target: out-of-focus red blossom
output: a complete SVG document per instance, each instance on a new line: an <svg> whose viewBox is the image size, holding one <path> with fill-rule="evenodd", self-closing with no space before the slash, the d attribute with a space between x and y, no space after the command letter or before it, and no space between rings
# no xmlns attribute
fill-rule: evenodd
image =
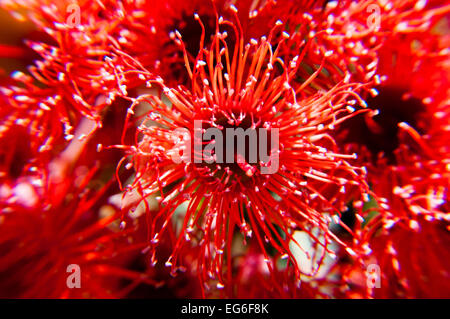
<svg viewBox="0 0 450 319"><path fill-rule="evenodd" d="M284 263L280 255L273 257L275 261L273 269L268 268L264 255L260 253L256 242L252 241L246 251L240 255L235 257L233 263L233 272L236 273L226 290L229 297L242 299L253 298L300 298L304 299L323 298L331 298L330 290L328 289L326 279L303 281L297 277L296 273L293 268Z"/></svg>
<svg viewBox="0 0 450 319"><path fill-rule="evenodd" d="M391 298L445 298L449 292L449 259L447 247L450 239L450 208L448 200L448 193L450 177L449 160L437 151L433 154L432 150L417 150L417 145L402 143L395 151L395 166L386 158L378 159L377 165L373 165L368 158L368 180L372 182L372 188L376 206L365 211L362 207L358 214L366 218L367 224L352 228L363 251L361 255L365 257L350 265L341 265L341 272L344 276L344 281L353 288L344 292L343 296L350 297L358 291L359 297ZM369 289L366 282L367 275L366 270L370 264L380 266L381 288Z"/></svg>
<svg viewBox="0 0 450 319"><path fill-rule="evenodd" d="M72 174L59 183L39 186L34 185L40 180L27 182L23 181L12 189L5 185L1 189L1 228L0 248L1 252L0 265L0 293L1 297L28 298L84 298L88 297L105 298L122 296L129 289L120 286L120 279L125 278L154 285L156 282L140 273L127 270L125 264L131 253L145 246L145 242L135 243L128 241L129 232L123 232L112 224L121 214L110 205L108 209L112 210L111 215L101 218L97 215L98 203L107 187L97 191L87 189L92 173L88 172L85 177ZM67 267L73 264L79 265L81 270L81 289L70 289L66 282L69 275Z"/></svg>
<svg viewBox="0 0 450 319"><path fill-rule="evenodd" d="M189 76L186 70L183 49L177 44L175 32L182 34L188 59L192 63L195 59L199 51L199 44L201 40L202 28L193 15L197 14L201 19L205 30L204 39L205 43L209 44L215 30L216 18L216 12L225 17L231 17L229 7L231 1L222 0L208 1L197 0L193 1L186 1L170 0L166 1L152 0L148 0L135 4L134 8L125 8L125 14L134 15L132 24L123 26L128 36L127 40L123 42L124 49L148 70L160 76L169 84L173 86L188 83ZM242 10L240 17L244 28L248 29L261 27L258 18L260 14L268 12L268 4L264 1L242 0L235 5ZM136 22L141 28L134 32L129 30L135 29ZM232 34L232 27L227 30ZM265 31L271 29L266 25Z"/></svg>
<svg viewBox="0 0 450 319"><path fill-rule="evenodd" d="M9 183L20 177L33 176L40 176L39 169L45 167L52 156L56 151L52 151L52 146L62 142L60 140L53 138L53 124L60 128L61 126L60 122L56 123L41 120L49 119L41 115L44 111L31 107L27 108L30 104L23 102L13 101L3 93L9 90L3 87L0 90L0 102L2 106L0 109L0 179L1 183ZM30 102L32 98L28 95L22 95L23 100ZM36 106L37 100L33 100Z"/></svg>
<svg viewBox="0 0 450 319"><path fill-rule="evenodd" d="M8 141L8 135L15 135L14 132L22 130L28 135L26 144L30 144L30 152L26 155L31 159L37 159L55 148L61 149L61 146L64 142L64 133L67 140L73 138L73 130L69 120L65 117L60 117L57 112L61 111L64 113L67 106L66 101L54 96L52 89L44 89L36 87L33 83L33 79L22 72L18 71L12 74L13 79L8 87L0 87L0 94L5 106L2 111L1 126L1 130L0 135L3 140ZM13 147L24 147L20 144Z"/></svg>
<svg viewBox="0 0 450 319"><path fill-rule="evenodd" d="M437 26L441 23L448 24L445 14L450 12L450 6L444 7L430 4L426 11L419 13L418 9L405 10L413 5L409 3L399 7L406 12L401 16L387 14L380 23L394 30L385 36L386 37L377 53L378 62L377 75L375 75L376 85L366 99L369 107L376 111L353 118L343 126L343 144L352 144L352 150L362 154L367 150L375 161L381 156L387 157L392 163L394 159L394 150L404 142L412 147L413 142L419 145L419 149L426 152L428 156L441 156L437 155L431 155L429 151L434 146L445 141L441 134L448 134L448 119L445 114L449 103L449 73L448 52L449 36L445 34L445 30L439 30ZM448 154L448 149L444 144L437 148L442 156ZM355 145L362 148L358 151L354 147Z"/></svg>
<svg viewBox="0 0 450 319"><path fill-rule="evenodd" d="M365 263L350 267L346 277L350 284L355 284L355 278L360 278L354 289L359 291L361 297L442 297L448 294L448 286L442 283L448 281L448 258L442 250L448 245L448 193L450 176L449 171L449 149L448 142L449 126L448 107L449 103L448 54L448 37L439 25L448 23L448 14L450 7L438 2L430 3L406 1L392 4L391 13L382 15L380 28L393 31L384 34L379 47L375 52L378 61L375 78L375 85L366 99L368 106L373 112L357 116L344 123L337 137L338 142L348 151L358 152L360 163L365 163L368 171L368 178L377 204L377 216L373 217L367 212L359 212L370 221L356 233L365 238L361 242L367 251ZM365 280L367 266L372 263L381 267L381 288L368 289Z"/></svg>
<svg viewBox="0 0 450 319"><path fill-rule="evenodd" d="M412 40L424 41L423 47L429 48L429 44L423 34L430 34L430 30L441 23L450 10L449 6L443 1L397 1L335 1L299 4L295 1L285 0L277 0L274 8L275 12L267 23L271 24L280 19L287 24L286 30L289 35L288 43L281 52L291 57L297 54L299 45L303 42L310 42L309 50L304 59L305 65L299 69L298 80L303 82L314 70L307 66L314 65L321 65L321 69L313 85L326 88L344 79L346 80L366 82L371 80L384 67L380 50L382 51L391 44L397 48L399 43L406 48L407 52L417 51ZM448 36L435 34L433 39L442 42L440 49L446 48L445 43L448 43ZM384 64L390 68L393 60L385 60ZM446 52L442 51L440 59L445 59ZM328 56L327 62L322 61L323 54Z"/></svg>
<svg viewBox="0 0 450 319"><path fill-rule="evenodd" d="M447 159L439 160L425 160L419 155L413 154L403 146L396 152L398 157L405 156L395 166L380 162L377 169L369 170L368 177L374 181L373 190L379 205L371 210L377 213L371 218L367 212L360 212L361 216L366 216L367 224L356 233L362 247L366 247L366 254L361 263L346 266L344 281L354 288L346 292L346 297L358 290L361 297L392 298L431 298L448 296L449 289L448 254L447 247L450 239L449 226L449 216L450 208L447 200L450 176ZM378 265L380 269L381 288L369 289L366 283L366 269L371 264Z"/></svg>
<svg viewBox="0 0 450 319"><path fill-rule="evenodd" d="M449 289L449 259L447 247L450 243L449 222L449 216L450 208L447 200L450 176L448 168L448 160L439 161L433 160L426 161L418 156L405 151L404 157L410 157L413 161L394 166L385 164L379 166L373 189L381 205L375 209L378 213L375 217L371 218L360 233L360 242L369 249L364 262L348 268L348 274L345 279L349 284L354 285L354 290L360 290L361 297L389 298L437 298L448 297ZM380 268L381 288L368 289L366 283L366 268L371 264L377 264Z"/></svg>
<svg viewBox="0 0 450 319"><path fill-rule="evenodd" d="M450 242L449 224L448 220L435 220L426 216L420 216L413 219L401 219L393 225L387 225L370 239L370 244L373 250L370 260L380 266L380 287L372 289L370 296L377 298L449 298L450 294L450 257L448 249L442 249L449 246Z"/></svg>
<svg viewBox="0 0 450 319"><path fill-rule="evenodd" d="M369 0L365 1L335 1L328 3L316 30L328 30L319 36L318 46L333 52L331 60L343 69L352 74L355 80L363 81L369 79L381 71L379 66L377 70L377 62L381 63L379 49L384 50L389 42L395 45L401 44L404 37L413 37L421 39L421 34L428 33L449 11L449 6L443 1L414 1L410 0L390 1L380 1ZM414 51L414 47L409 47L408 52ZM392 59L385 62L391 65Z"/></svg>
<svg viewBox="0 0 450 319"><path fill-rule="evenodd" d="M95 166L77 165L77 157L82 156L86 141L75 140L59 155L48 162L47 166L39 168L34 175L23 175L14 179L14 175L9 175L9 180L1 184L0 191L0 279L0 293L1 297L30 298L99 298L122 297L131 291L139 283L154 285L162 284L140 272L131 270L126 268L133 256L138 255L146 245L145 237L136 237L136 230L142 225L135 220L128 221L131 226L125 231L119 230L119 220L125 222L130 219L114 206L108 203L107 199L113 189L111 181L101 180L98 173L102 168ZM81 270L81 288L71 290L66 281L69 275L67 267L73 264L79 265ZM93 122L86 122L81 128L85 130L93 126ZM124 279L128 279L128 284L124 285Z"/></svg>
<svg viewBox="0 0 450 319"><path fill-rule="evenodd" d="M198 14L203 20L206 31L206 41L209 42L209 38L214 30L215 22L215 15L214 6L212 1L181 1L173 0L165 1L149 0L142 3L145 7L146 18L152 26L141 34L138 40L144 42L146 47L146 51L152 53L152 57L148 59L143 58L139 55L133 56L146 68L158 74L167 81L175 85L186 83L188 79L188 75L184 66L184 59L183 52L180 47L175 41L175 32L178 32L185 37L187 54L191 60L195 59L198 52L202 29L194 17L194 14ZM214 2L217 8L222 9L226 1L219 0Z"/></svg>
<svg viewBox="0 0 450 319"><path fill-rule="evenodd" d="M2 6L11 11L16 11L16 17L26 18L19 11L24 10L26 15L36 24L37 28L45 32L50 40L37 42L29 41L29 46L43 58L28 68L32 77L17 72L14 77L20 82L15 86L4 90L4 94L20 103L35 103L34 111L41 110L42 115L39 120L52 122L60 121L65 124L65 138L70 139L72 135L72 130L78 123L81 117L84 116L96 121L97 126L101 126L101 111L112 103L117 96L127 96L127 90L137 87L142 81L130 71L137 66L129 65L133 61L122 51L120 35L122 28L120 22L126 24L129 18L123 15L123 9L120 4L93 2L87 1L78 3L79 21L66 10L73 1L44 2L40 1L28 1L24 2L4 1ZM39 88L35 85L37 80L40 84ZM26 86L20 89L16 86Z"/></svg>
<svg viewBox="0 0 450 319"><path fill-rule="evenodd" d="M147 247L142 250L141 254L134 258L128 268L146 275L150 278L158 279L159 285L152 285L142 282L135 286L125 297L128 298L203 298L202 294L201 283L192 264L196 263L195 254L195 250L187 249L182 252L182 258L186 266L179 267L177 272L174 272L162 263L157 263L156 260L167 260L172 252L176 240L175 235L173 227L161 238L158 250L155 254ZM139 227L138 234L134 231L134 236L140 236L137 238L146 238L148 243L148 233L147 224L148 218L145 214L140 217L140 222L143 227ZM136 215L138 211L134 211L131 215Z"/></svg>
<svg viewBox="0 0 450 319"><path fill-rule="evenodd" d="M231 240L238 229L244 237L255 237L269 269L273 269L273 261L268 252L268 245L296 264L288 245L293 240L292 233L296 228L308 231L307 225L315 225L325 233L327 241L333 239L343 244L328 228L331 221L330 215L338 214L349 200L361 201L365 192L364 172L349 163L355 156L337 153L335 144L329 134L338 124L355 114L346 106L350 99L357 103L360 84L340 84L325 92L319 92L301 100L295 99L305 86L292 81L298 69L302 55L284 63L270 44L274 30L267 36L244 45L244 38L236 13L235 22L217 18L217 30L209 48L200 43L201 49L194 64L186 66L191 79L191 91L181 87L175 89L168 87L160 80L152 81L160 85L171 106L166 105L158 96L150 95L137 99L148 102L152 109L138 129L141 137L136 145L127 150L133 159L127 166L135 165L136 177L124 200L135 205L158 193L160 210L151 214L151 244L155 248L175 212L183 202L187 202L187 211L172 254L165 263L175 271L179 265L180 250L190 246L200 247L197 265L200 278L205 283L211 278L218 280L217 287L221 288L232 280ZM247 158L243 163L218 165L186 163L175 164L171 156L182 149L172 131L178 128L186 128L194 138L194 120L201 121L203 129L214 126L220 130L228 127L280 129L279 172L262 176L260 169L270 163L249 164ZM219 32L222 25L230 25L234 30L236 39L231 49L226 40L227 34ZM191 145L193 158L201 156ZM181 46L181 34L177 34ZM271 148L269 154L276 150Z"/></svg>
<svg viewBox="0 0 450 319"><path fill-rule="evenodd" d="M431 8L424 14L417 14L418 9L409 11L404 8L406 17L416 17L411 22L405 21L393 16L385 18L387 24L394 28L395 32L391 33L378 52L379 64L376 85L366 100L369 107L376 111L352 118L343 125L343 134L338 139L348 151L355 151L360 155L359 159L366 162L369 173L368 178L373 184L374 193L388 199L391 192L400 192L405 199L414 194L423 201L445 203L445 193L448 188L448 161L449 147L446 141L449 133L449 119L448 115L449 95L448 62L448 49L445 45L448 41L448 35L442 35L434 27L440 22L449 23L442 15L449 12L450 7L435 7L431 4ZM432 199L431 194L440 194L441 199ZM406 194L399 190L405 187L409 189ZM392 209L402 215L403 209Z"/></svg>

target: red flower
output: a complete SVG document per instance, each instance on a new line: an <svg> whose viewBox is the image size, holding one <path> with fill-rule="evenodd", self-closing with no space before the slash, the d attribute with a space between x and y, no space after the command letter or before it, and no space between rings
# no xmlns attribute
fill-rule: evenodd
<svg viewBox="0 0 450 319"><path fill-rule="evenodd" d="M126 267L131 257L146 246L145 241L132 241L136 226L131 227L126 231L120 231L118 226L122 213L104 200L111 183L107 183L98 189L94 185L101 182L94 177L98 168L89 169L85 166L79 166L71 173L64 173L63 162L57 160L52 162L47 176L22 179L12 187L6 184L2 184L0 198L0 293L1 297L28 298L106 298L123 296L138 283L146 283L154 286L159 283L137 271L128 270ZM66 283L72 270L71 265L79 265L81 285L77 290ZM122 282L123 279L129 279L131 284L124 286Z"/></svg>
<svg viewBox="0 0 450 319"><path fill-rule="evenodd" d="M376 263L380 268L380 285L378 289L372 289L372 296L376 298L449 298L450 294L449 251L444 248L449 246L450 242L449 225L448 220L433 220L419 216L412 220L402 219L392 225L385 225L379 234L373 236L370 240L370 244L373 250L372 259L367 262Z"/></svg>
<svg viewBox="0 0 450 319"><path fill-rule="evenodd" d="M72 130L83 116L95 121L100 128L102 111L118 97L127 95L127 89L134 89L143 82L129 70L137 66L130 64L132 60L123 53L120 43L127 40L121 40L120 33L127 33L127 28L122 26L128 24L128 18L121 16L125 10L120 5L91 3L87 1L76 4L71 1L45 4L40 1L30 1L17 3L13 1L4 3L3 6L12 12L24 9L39 30L47 35L43 41L28 41L29 46L42 57L28 68L32 77L18 73L12 76L18 80L17 85L25 88L12 87L4 89L9 97L16 100L16 104L36 103L35 109L45 116L50 123L63 121L65 136L69 141L73 134ZM16 12L16 16L24 17Z"/></svg>
<svg viewBox="0 0 450 319"><path fill-rule="evenodd" d="M95 157L96 150L90 146L89 139L78 139L80 135L89 133L95 125L93 121L83 120L76 132L77 137L63 150L56 155L36 149L36 134L30 126L34 123L32 118L23 118L22 121L28 123L28 127L24 127L19 123L8 127L0 141L6 147L10 146L9 151L1 154L2 182L0 189L0 291L1 297L28 298L82 298L91 297L104 298L124 296L138 284L160 285L161 283L140 272L127 269L128 262L146 246L146 237L138 236L138 230L143 223L128 217L116 207L108 203L108 197L115 192L111 178L114 169L109 171L109 179L107 165L100 166ZM80 269L81 288L75 289L67 284L73 265ZM126 231L121 231L118 226L121 219L130 225ZM93 136L99 139L101 131ZM128 278L128 283L124 285L123 280Z"/></svg>
<svg viewBox="0 0 450 319"><path fill-rule="evenodd" d="M337 275L334 271L335 266L329 254L326 258L316 252L325 249L320 245L307 246L307 241L301 243L303 252L295 255L298 259L300 254L305 257L310 254L309 262L304 262L302 266L304 270L318 266L317 271L313 271L312 276L304 275L298 276L294 268L288 261L280 255L273 256L273 268L270 270L265 260L264 255L259 252L259 248L255 240L251 240L247 247L243 247L241 253L234 253L237 255L233 260L233 271L234 275L231 283L224 293L228 293L227 297L236 298L299 298L303 299L324 298L332 298L336 296L336 291L338 287L342 287L342 281L336 279ZM297 232L301 236L296 236L297 240L301 239L305 240L307 236L305 232ZM315 242L316 238L309 238ZM323 257L326 261L322 260Z"/></svg>
<svg viewBox="0 0 450 319"><path fill-rule="evenodd" d="M238 228L244 237L255 237L269 268L273 270L273 262L268 247L272 247L295 263L289 246L293 231L298 228L308 231L308 225L314 225L323 231L327 240L339 240L328 230L329 216L339 213L351 196L341 196L346 190L364 188L363 171L348 164L354 155L337 154L335 144L327 133L345 119L344 113L351 117L352 109L346 107L349 99L360 99L355 92L360 87L356 84L341 84L324 93L318 93L302 100L295 99L304 86L292 83L301 58L283 62L270 44L272 34L245 45L239 23L233 25L229 20L219 19L217 30L209 48L200 45L201 49L193 66L186 67L191 78L192 90L181 87L173 89L158 81L171 104L167 106L158 96L148 96L138 99L149 103L152 109L138 129L141 137L136 147L128 148L136 171L136 178L128 190L134 189L127 201L136 201L136 194L143 200L156 193L159 198L160 208L158 213L151 213L151 243L156 246L160 237L170 225L173 216L183 203L187 204L183 225L177 234L177 243L166 264L176 270L179 265L180 250L189 245L200 247L197 264L200 278L206 283L209 277L216 279L219 288L231 281L231 242ZM240 164L175 163L170 157L181 150L173 131L178 128L186 128L193 137L196 131L194 121L201 121L202 129L215 128L222 132L226 128L265 128L269 131L279 129L279 171L271 175L260 174L262 170L269 162L252 164L244 154ZM219 25L232 25L237 40L233 48L229 48L225 40L226 34L219 32ZM190 145L194 159L200 157L200 153ZM269 155L275 151L273 145L268 150ZM341 121L336 120L337 115L342 115ZM180 42L182 35L176 34Z"/></svg>
<svg viewBox="0 0 450 319"><path fill-rule="evenodd" d="M425 140L429 139L429 130L434 126L435 118L448 102L448 79L444 74L448 74L448 65L446 61L448 36L443 35L446 31L439 31L439 24L446 23L445 14L449 12L450 8L434 1L427 5L422 1L407 1L383 5L369 1L349 6L353 10L345 11L340 6L336 16L352 26L355 20L347 17L358 16L357 22L367 16L365 8L369 6L377 6L379 13L379 26L370 34L366 34L361 31L350 33L361 41L371 36L376 50L364 49L374 55L370 73L376 84L365 98L368 106L375 111L357 116L345 123L342 127L339 139L345 147L350 147L346 151L354 151L362 155L367 155L369 162L376 162L378 157L386 157L391 163L395 162L395 150L403 143L411 145L411 136L422 135ZM348 43L353 43L352 36L343 38L344 44L338 45L345 48ZM333 57L341 58L342 54L338 54ZM367 66L363 71L368 73ZM446 124L437 126L443 128ZM429 78L430 84L425 83ZM366 63L359 64L364 67Z"/></svg>
<svg viewBox="0 0 450 319"><path fill-rule="evenodd" d="M169 84L174 86L188 83L189 77L185 65L184 53L191 64L195 60L199 51L199 45L201 40L209 45L215 31L216 19L216 11L226 18L232 17L232 13L229 9L229 1L219 0L201 0L187 1L169 0L165 1L153 0L147 0L138 5L136 9L141 9L143 17L133 19L140 25L142 24L146 27L133 34L132 40L124 44L127 53L131 55L148 70L160 76ZM262 27L254 21L258 13L265 12L268 5L248 0L243 0L236 4L241 11L240 17L245 29ZM177 31L182 35L185 48L185 53L177 43L175 35ZM233 29L228 26L223 26L229 32L229 36L233 37ZM202 27L194 17L195 13L202 19ZM266 26L263 32L267 31L271 28ZM145 25L150 23L150 28ZM202 30L204 31L202 40Z"/></svg>
<svg viewBox="0 0 450 319"><path fill-rule="evenodd" d="M362 296L381 298L440 298L448 295L449 288L447 284L450 275L447 270L448 258L446 251L449 239L449 210L448 193L450 177L449 162L448 158L431 159L420 152L413 152L414 149L403 143L396 151L396 165L389 164L386 160L379 160L376 167L371 165L368 174L369 181L373 181L372 188L374 197L373 208L361 208L360 215L365 217L365 223L355 228L358 241L365 251L364 258L349 268L351 274L346 277L347 283L359 285ZM366 270L371 264L379 268L380 287L367 287L366 282ZM359 277L365 278L359 284L354 281Z"/></svg>
<svg viewBox="0 0 450 319"><path fill-rule="evenodd" d="M423 8L424 2L405 2L392 8L392 12L381 15L381 29L393 30L379 38L379 48L375 51L378 60L377 73L375 80L376 85L366 100L368 107L377 111L356 116L344 123L337 138L347 151L357 151L361 163L366 163L368 181L373 191L375 207L358 213L366 219L367 226L353 230L366 239L359 239L368 252L363 264L356 263L347 278L350 283L358 276L364 278L360 284L363 297L441 297L446 295L448 288L440 283L449 280L445 265L448 258L436 259L446 244L446 227L449 212L447 194L449 186L448 149L446 141L448 133L448 78L442 75L449 73L445 45L446 38L439 29L439 25L446 22L444 16L450 8L437 2L432 2ZM380 267L381 287L370 289L366 284L366 269L371 263ZM428 273L430 268L436 269L432 276Z"/></svg>

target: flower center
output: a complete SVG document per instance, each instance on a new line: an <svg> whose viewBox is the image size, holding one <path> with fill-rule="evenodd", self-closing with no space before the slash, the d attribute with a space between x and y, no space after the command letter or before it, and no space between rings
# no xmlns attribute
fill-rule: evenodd
<svg viewBox="0 0 450 319"><path fill-rule="evenodd" d="M363 145L369 150L374 160L382 153L385 158L391 163L395 161L395 156L394 152L399 146L401 142L399 139L399 123L405 122L420 133L424 132L428 124L425 116L425 106L420 99L410 96L403 89L392 87L383 87L378 89L379 94L374 97L370 97L366 99L368 105L370 109L378 110L378 114L373 116L366 114L362 114L354 117L343 123L342 130L347 131L345 135L345 142Z"/></svg>
<svg viewBox="0 0 450 319"><path fill-rule="evenodd" d="M221 115L213 116L211 121L203 123L202 147L203 161L199 166L208 169L208 175L223 179L225 185L238 179L240 183L244 183L252 179L255 175L264 174L271 174L270 168L274 168L276 160L272 154L278 155L278 136L274 135L279 132L275 129L266 129L262 124L261 120L248 114L231 113L230 115Z"/></svg>

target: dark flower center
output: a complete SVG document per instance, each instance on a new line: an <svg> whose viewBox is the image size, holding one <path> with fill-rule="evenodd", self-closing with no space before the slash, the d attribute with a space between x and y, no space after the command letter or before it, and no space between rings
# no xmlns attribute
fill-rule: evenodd
<svg viewBox="0 0 450 319"><path fill-rule="evenodd" d="M216 157L213 163L207 163L207 165L212 171L217 170L215 176L223 175L224 171L235 177L239 177L240 181L243 182L247 180L261 169L261 162L266 162L271 153L271 130L263 128L262 122L256 118L252 118L249 114L243 115L235 112L231 119L222 115L215 118L214 125L204 123L203 146L203 157L204 161L208 156L215 155ZM212 143L216 146L210 153L207 145ZM207 132L217 132L222 137L217 136Z"/></svg>
<svg viewBox="0 0 450 319"><path fill-rule="evenodd" d="M395 161L395 156L394 152L400 145L398 123L405 122L420 133L424 133L428 124L425 112L425 105L420 99L407 95L405 91L401 89L393 87L383 87L378 89L379 94L374 97L370 97L366 99L369 108L379 111L377 115L371 116L367 113L356 116L343 123L341 130L345 143L355 143L365 146L370 152L374 160L382 153L385 158L391 163Z"/></svg>
<svg viewBox="0 0 450 319"><path fill-rule="evenodd" d="M188 54L191 58L195 58L198 54L200 49L200 42L202 33L202 29L200 23L195 18L193 14L184 12L181 18L174 21L172 25L167 30L168 35L176 30L178 30L182 36L185 47ZM176 79L188 79L187 71L184 65L183 53L177 45L176 48L174 42L171 40L164 45L165 52L170 58L171 69L172 77ZM200 18L205 27L205 41L208 43L214 32L215 24L215 17L212 15L200 15Z"/></svg>

